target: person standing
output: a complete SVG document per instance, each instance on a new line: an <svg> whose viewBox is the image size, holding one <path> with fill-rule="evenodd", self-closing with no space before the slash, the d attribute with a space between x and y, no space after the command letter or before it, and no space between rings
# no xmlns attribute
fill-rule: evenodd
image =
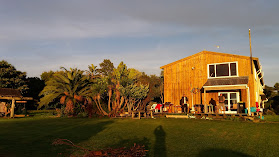
<svg viewBox="0 0 279 157"><path fill-rule="evenodd" d="M222 94L220 94L219 98L218 96L219 100L219 108L221 111L226 111L225 106L225 96ZM221 112L223 113L225 112Z"/></svg>
<svg viewBox="0 0 279 157"><path fill-rule="evenodd" d="M216 105L216 101L212 98L211 99L209 102L210 105L213 105L213 110L215 114L218 109Z"/></svg>
<svg viewBox="0 0 279 157"><path fill-rule="evenodd" d="M183 113L189 113L188 100L188 99L184 93L181 99L180 98L180 103L182 110Z"/></svg>

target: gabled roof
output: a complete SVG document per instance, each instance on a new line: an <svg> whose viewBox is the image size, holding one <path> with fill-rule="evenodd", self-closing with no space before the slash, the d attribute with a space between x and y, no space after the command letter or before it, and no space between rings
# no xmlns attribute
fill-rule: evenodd
<svg viewBox="0 0 279 157"><path fill-rule="evenodd" d="M0 88L0 97L22 97L21 93L18 89L4 88Z"/></svg>
<svg viewBox="0 0 279 157"><path fill-rule="evenodd" d="M242 58L248 59L251 57L247 56L237 55L233 54L223 53L218 52L206 51L202 51L200 52L195 54L184 58L173 62L166 65L160 67L161 69L165 69L164 68L177 63L184 61L193 57L205 54L219 55L224 56L228 56ZM258 60L258 58L254 57L253 56L253 60L259 61Z"/></svg>

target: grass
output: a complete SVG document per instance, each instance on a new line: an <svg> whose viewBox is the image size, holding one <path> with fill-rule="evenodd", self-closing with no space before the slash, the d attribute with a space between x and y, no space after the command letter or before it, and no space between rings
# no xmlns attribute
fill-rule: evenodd
<svg viewBox="0 0 279 157"><path fill-rule="evenodd" d="M124 146L129 147L133 145L133 143L144 144L149 151L148 156L201 156L253 156L279 156L279 123L258 123L235 121L215 121L201 120L179 119L170 119L164 118L135 120L129 119L111 119L105 118L101 119L73 118L53 118L49 117L35 116L36 117L9 119L0 119L0 156L69 156L71 153L77 155L83 153L68 146L55 146L50 144L57 138L67 139L80 146L93 150L98 150L110 147L117 148Z"/></svg>
<svg viewBox="0 0 279 157"><path fill-rule="evenodd" d="M272 122L279 122L279 115L264 115L264 119L267 121Z"/></svg>

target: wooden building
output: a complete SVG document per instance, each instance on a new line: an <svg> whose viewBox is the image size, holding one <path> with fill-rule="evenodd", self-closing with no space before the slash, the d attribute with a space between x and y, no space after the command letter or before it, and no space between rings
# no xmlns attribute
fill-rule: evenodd
<svg viewBox="0 0 279 157"><path fill-rule="evenodd" d="M16 89L6 88L0 88L0 113L4 113L6 116L9 112L12 119L14 116L14 111L16 103L27 103L26 99L27 100L33 100L33 98L29 97L23 97L20 91ZM7 106L8 104L11 104L11 106L9 110Z"/></svg>
<svg viewBox="0 0 279 157"><path fill-rule="evenodd" d="M226 113L236 113L233 109L235 104L242 102L244 103L250 115L250 108L253 107L263 108L264 104L265 96L263 92L264 85L262 69L258 58L238 55L207 51L203 51L198 53L160 67L164 70L164 102L170 102L178 106L181 98L184 94L188 97L190 106L193 109L194 104L201 104L208 105L211 98L218 104L218 96L222 93L225 97Z"/></svg>

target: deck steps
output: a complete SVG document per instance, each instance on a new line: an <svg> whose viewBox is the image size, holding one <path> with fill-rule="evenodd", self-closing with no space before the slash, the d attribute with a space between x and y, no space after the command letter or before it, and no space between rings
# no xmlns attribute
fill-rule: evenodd
<svg viewBox="0 0 279 157"><path fill-rule="evenodd" d="M187 115L166 115L166 118L189 118L189 116Z"/></svg>

